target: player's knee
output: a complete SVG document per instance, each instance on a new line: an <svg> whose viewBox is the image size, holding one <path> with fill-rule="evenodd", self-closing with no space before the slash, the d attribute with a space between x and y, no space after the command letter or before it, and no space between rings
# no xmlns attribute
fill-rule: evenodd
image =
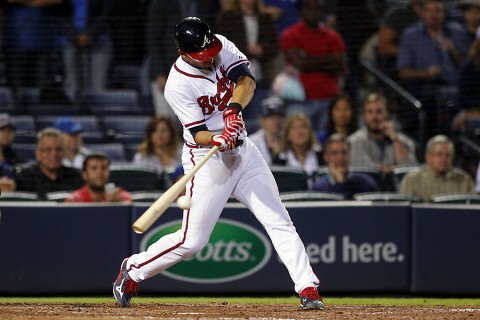
<svg viewBox="0 0 480 320"><path fill-rule="evenodd" d="M203 248L208 242L208 238L206 239L193 239L185 241L183 245L182 246L184 250L184 256L188 258L192 256Z"/></svg>

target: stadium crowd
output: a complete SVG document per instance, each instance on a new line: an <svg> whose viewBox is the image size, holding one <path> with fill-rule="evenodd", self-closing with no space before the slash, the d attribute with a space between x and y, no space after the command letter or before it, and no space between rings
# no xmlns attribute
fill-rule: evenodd
<svg viewBox="0 0 480 320"><path fill-rule="evenodd" d="M175 23L185 16L199 16L210 24L216 32L230 38L250 60L250 69L257 82L255 97L243 115L247 130L269 165L302 171L307 186L298 190L343 194L348 200L363 192L389 192L416 196L428 203L438 193L480 193L480 0L403 0L393 1L291 0L10 0L0 2L2 41L0 60L0 185L2 192L34 192L43 200L49 199L49 193L64 192L61 202L97 202L132 201L132 193L141 190L115 178L115 165L154 172L159 184L141 191L163 191L182 174L180 154L183 145L180 126L163 96L167 74L178 55L172 34ZM375 72L362 67L372 65Z"/></svg>

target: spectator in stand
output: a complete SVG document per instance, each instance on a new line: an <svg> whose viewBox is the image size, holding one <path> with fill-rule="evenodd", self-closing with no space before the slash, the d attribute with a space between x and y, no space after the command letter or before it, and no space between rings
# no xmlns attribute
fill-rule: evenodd
<svg viewBox="0 0 480 320"><path fill-rule="evenodd" d="M400 49L397 64L400 79L407 90L422 102L426 113L426 136L429 137L437 133L447 132L455 110L452 106L457 97L460 65L466 60L470 44L467 34L463 27L457 23L446 22L445 4L444 0L424 0L421 10L421 22L406 29L402 35L400 43ZM411 121L415 114L406 114L402 124L408 129L415 129L417 125L415 121Z"/></svg>
<svg viewBox="0 0 480 320"><path fill-rule="evenodd" d="M427 141L425 156L426 166L419 171L407 174L401 181L400 192L404 194L419 196L425 202L430 202L433 195L445 193L453 193L457 192L466 193L475 193L475 184L471 176L461 169L452 166L454 154L454 146L451 140L444 135L436 135Z"/></svg>
<svg viewBox="0 0 480 320"><path fill-rule="evenodd" d="M57 40L59 35L57 21L60 6L63 0L38 0L34 1L16 0L0 1L0 10L3 14L3 18L1 26L3 30L3 36L2 51L4 58L7 83L15 92L21 87L41 87L53 73L56 65L51 56L59 49Z"/></svg>
<svg viewBox="0 0 480 320"><path fill-rule="evenodd" d="M357 130L357 122L355 109L348 94L344 93L339 93L330 103L328 111L328 118L325 130L321 131L317 134L317 138L322 145L326 142L330 135L337 133L347 138L351 134Z"/></svg>
<svg viewBox="0 0 480 320"><path fill-rule="evenodd" d="M333 134L328 139L324 147L323 157L328 169L327 174L319 178L314 182L313 189L318 191L338 193L344 194L347 199L352 199L354 194L358 193L379 191L379 188L375 181L371 177L366 174L360 173L353 173L349 172L349 165L348 144L344 136L340 134Z"/></svg>
<svg viewBox="0 0 480 320"><path fill-rule="evenodd" d="M94 202L106 203L121 202L132 203L131 193L120 187L116 187L113 183L109 183L110 173L109 167L111 162L107 155L97 153L91 153L84 159L82 170L82 177L86 184L81 188L72 192L66 199L65 202L85 202L89 203Z"/></svg>
<svg viewBox="0 0 480 320"><path fill-rule="evenodd" d="M273 160L280 152L282 144L282 135L285 123L286 107L285 102L279 97L272 96L263 100L262 103L262 111L260 119L260 129L251 135L250 138L255 144L262 154L268 165L271 165Z"/></svg>
<svg viewBox="0 0 480 320"><path fill-rule="evenodd" d="M13 120L7 113L2 113L0 116L0 190L4 192L10 192L16 190L16 185L14 179L14 173L13 166L17 164L25 162L24 160L17 156L14 152L11 147L15 137L15 132L16 128Z"/></svg>
<svg viewBox="0 0 480 320"><path fill-rule="evenodd" d="M107 21L110 12L111 0L69 0L65 2L69 13L68 18L63 20L65 34L62 38L63 46L63 57L65 73L65 92L72 98L76 97L80 92L87 90L99 91L106 88L112 48Z"/></svg>
<svg viewBox="0 0 480 320"><path fill-rule="evenodd" d="M10 115L6 113L0 113L0 161L4 162L10 166L12 166L26 162L26 160L17 155L13 150L12 147L15 137L16 128L14 119Z"/></svg>
<svg viewBox="0 0 480 320"><path fill-rule="evenodd" d="M396 63L399 52L399 44L400 38L404 30L418 21L423 0L410 0L408 5L397 7L398 6L391 7L385 12L380 22L380 26L378 30L378 62L384 72L394 79L398 78Z"/></svg>
<svg viewBox="0 0 480 320"><path fill-rule="evenodd" d="M144 141L138 146L138 151L134 156L133 163L156 169L160 173L166 172L171 178L177 167L181 165L180 148L176 125L172 119L166 116L154 116L149 122L146 127L146 133Z"/></svg>
<svg viewBox="0 0 480 320"><path fill-rule="evenodd" d="M283 165L291 167L303 169L307 174L311 175L317 170L319 166L324 164L321 145L319 144L317 140L309 118L305 114L299 113L293 113L287 117L286 126L284 133L281 152L278 155L273 161L272 165Z"/></svg>
<svg viewBox="0 0 480 320"><path fill-rule="evenodd" d="M462 12L463 16L463 24L472 43L474 41L477 35L477 31L479 30L480 24L480 0L461 0L459 6Z"/></svg>
<svg viewBox="0 0 480 320"><path fill-rule="evenodd" d="M323 16L323 0L305 0L302 5L301 14L302 20L284 31L281 37L281 46L288 64L293 66L300 71L299 78L305 90L306 96L306 102L297 102L289 104L289 112L304 112L310 119L316 131L323 130L327 119L327 109L331 99L340 92L339 83L340 77L346 73L347 68L345 50L345 46L342 39L338 33L322 25L321 21Z"/></svg>
<svg viewBox="0 0 480 320"><path fill-rule="evenodd" d="M246 55L250 62L250 71L254 77L257 85L254 97L250 103L251 108L245 110L241 113L245 119L258 119L261 109L261 101L266 98L273 79L275 75L273 65L279 52L279 45L274 23L270 15L262 12L262 4L261 0L235 0L233 9L228 11L224 11L219 14L216 25L216 31L229 39Z"/></svg>
<svg viewBox="0 0 480 320"><path fill-rule="evenodd" d="M45 199L48 192L73 190L79 188L83 183L81 175L77 169L66 167L62 165L62 161L64 154L61 132L54 128L47 127L37 134L37 147L35 151L36 163L26 167L20 168L16 176L17 190L22 191L37 192L40 198Z"/></svg>
<svg viewBox="0 0 480 320"><path fill-rule="evenodd" d="M335 29L341 35L348 50L346 52L348 64L348 73L345 78L343 90L349 93L352 97L356 97L359 78L359 61L358 57L362 46L378 28L378 21L383 11L382 1L362 0L333 0L331 6L331 14L328 20L329 26Z"/></svg>
<svg viewBox="0 0 480 320"><path fill-rule="evenodd" d="M459 132L463 130L465 121L470 118L480 118L480 38L480 31L478 37L471 45L469 53L469 58L466 64L463 65L460 71L459 90L459 107L461 110L455 117L452 124L454 131Z"/></svg>
<svg viewBox="0 0 480 320"><path fill-rule="evenodd" d="M156 115L167 115L176 118L172 110L166 101L163 95L167 77L171 67L178 57L177 47L172 39L172 33L177 22L185 17L193 16L200 18L211 26L213 26L215 17L219 9L218 4L216 0L202 0L201 3L196 0L151 0L148 10L147 29L146 42L147 40L147 51L152 94Z"/></svg>
<svg viewBox="0 0 480 320"><path fill-rule="evenodd" d="M66 117L61 117L55 121L54 128L58 129L62 134L63 149L64 155L62 161L62 165L68 167L72 167L78 169L82 169L85 158L92 151L83 146L83 141L81 133L84 130L81 124L73 120L71 117L65 116Z"/></svg>
<svg viewBox="0 0 480 320"><path fill-rule="evenodd" d="M461 0L445 0L446 12L447 10L447 16L449 20L460 21L461 19L461 14L459 6L459 4ZM406 6L411 1L409 0L386 0L385 5L387 10L390 8L397 6Z"/></svg>
<svg viewBox="0 0 480 320"><path fill-rule="evenodd" d="M395 124L390 118L387 106L387 100L382 94L375 92L367 95L363 107L363 121L365 126L359 129L347 138L350 145L350 163L355 166L371 166L379 169L384 174L390 174L394 165L412 165L417 163L415 152L415 143L409 138L397 130Z"/></svg>

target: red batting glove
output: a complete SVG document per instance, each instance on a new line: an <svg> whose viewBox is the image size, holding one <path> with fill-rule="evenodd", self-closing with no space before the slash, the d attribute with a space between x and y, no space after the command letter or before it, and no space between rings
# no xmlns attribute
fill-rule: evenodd
<svg viewBox="0 0 480 320"><path fill-rule="evenodd" d="M212 144L219 147L219 151L222 152L235 148L236 143L237 139L235 136L231 136L231 135L224 131L222 134L212 136L211 141Z"/></svg>
<svg viewBox="0 0 480 320"><path fill-rule="evenodd" d="M239 136L244 129L245 125L242 117L240 114L243 108L239 103L232 103L224 110L223 114L225 131L231 135Z"/></svg>

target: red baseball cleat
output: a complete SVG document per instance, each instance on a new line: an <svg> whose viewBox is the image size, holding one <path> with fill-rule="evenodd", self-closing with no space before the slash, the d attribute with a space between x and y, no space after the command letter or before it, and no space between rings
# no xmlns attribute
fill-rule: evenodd
<svg viewBox="0 0 480 320"><path fill-rule="evenodd" d="M113 284L113 295L118 304L123 307L126 307L130 305L130 301L133 295L138 295L138 283L132 280L128 275L126 266L128 258L125 258L121 265L120 272L116 280Z"/></svg>
<svg viewBox="0 0 480 320"><path fill-rule="evenodd" d="M322 299L317 290L315 287L306 287L300 294L301 306L302 306L304 310L322 310L326 308L325 304L324 304Z"/></svg>

